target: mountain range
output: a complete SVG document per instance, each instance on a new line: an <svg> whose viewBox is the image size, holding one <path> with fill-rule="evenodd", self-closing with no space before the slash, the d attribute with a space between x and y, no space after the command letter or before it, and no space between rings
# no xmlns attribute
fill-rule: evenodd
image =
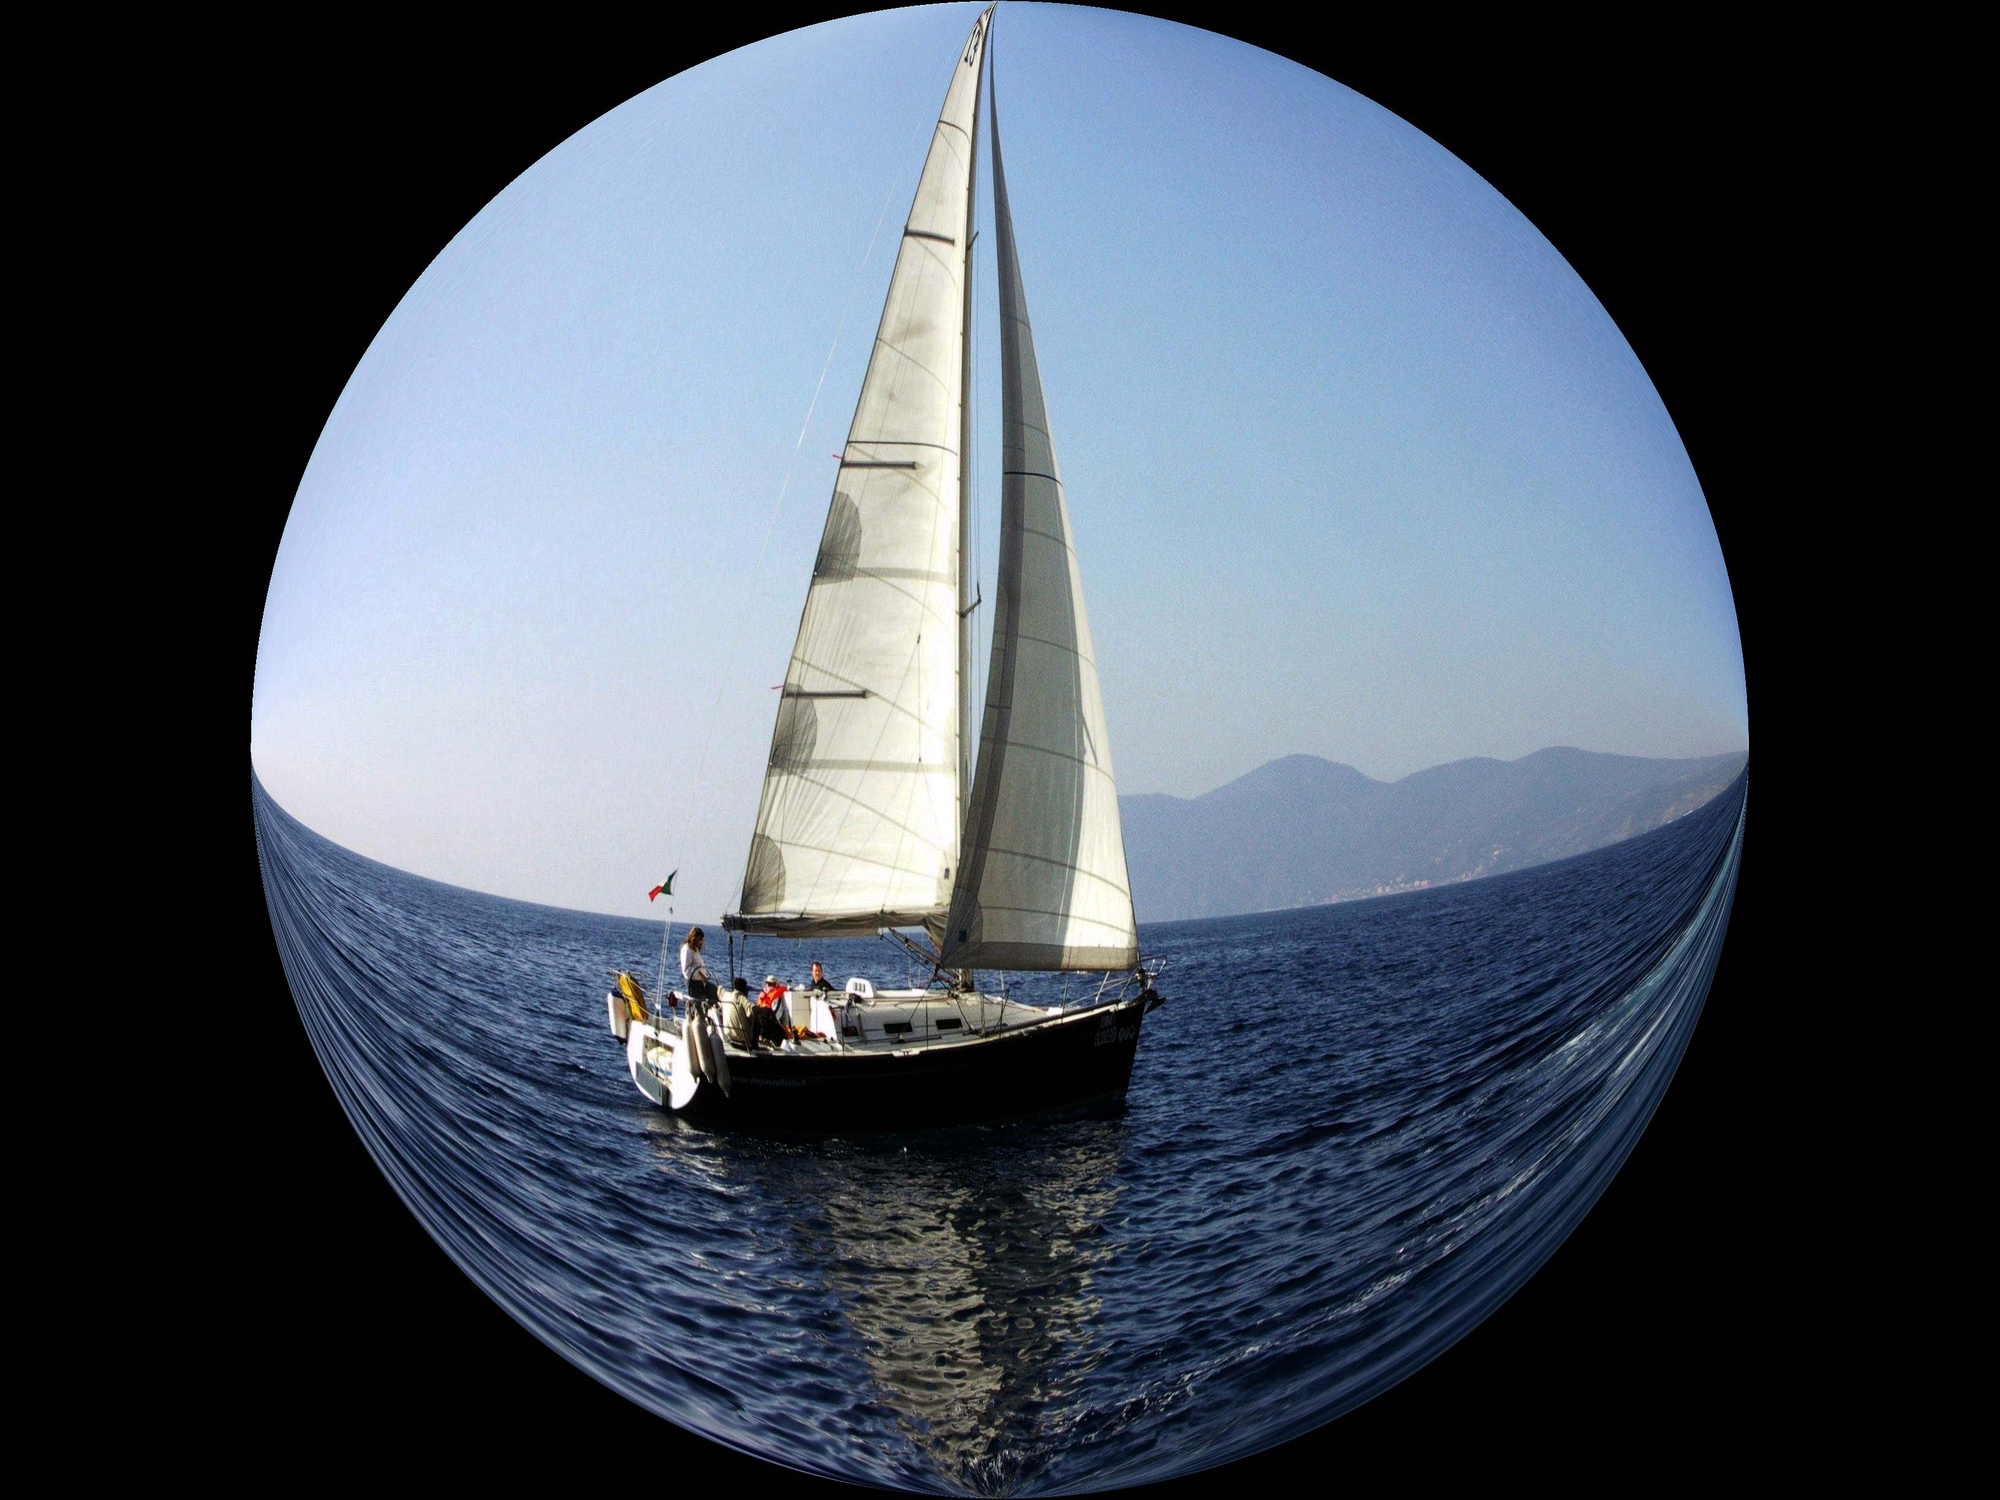
<svg viewBox="0 0 2000 1500"><path fill-rule="evenodd" d="M1119 798L1134 905L1143 922L1276 910L1353 899L1478 878L1573 856L1656 828L1701 806L1729 786L1747 764L1747 751L1697 759L1643 759L1558 746L1510 762L1481 757L1450 762L1391 782L1376 781L1350 766L1303 754L1279 758L1207 794L1189 798L1150 793Z"/></svg>

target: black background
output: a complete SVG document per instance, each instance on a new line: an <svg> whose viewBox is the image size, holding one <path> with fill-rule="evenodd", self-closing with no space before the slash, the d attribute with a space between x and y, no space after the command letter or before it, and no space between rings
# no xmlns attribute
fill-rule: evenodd
<svg viewBox="0 0 2000 1500"><path fill-rule="evenodd" d="M1475 168L1547 235L1608 309L1665 399L1709 499L1731 575L1760 742L1755 770L1775 770L1777 705L1759 621L1782 580L1767 560L1768 426L1789 194L1779 161L1793 128L1784 69L1743 37L1412 19L1364 28L1231 10L1151 8L1315 65L1410 121ZM373 26L264 40L230 67L210 70L187 137L219 310L228 322L238 612L230 636L239 725L247 710L265 587L288 507L321 426L370 339L423 268L496 192L569 134L683 66L839 9L746 7L742 13L640 26L548 12L534 29L443 34ZM1773 1093L1783 1073L1768 1010L1781 900L1763 857L1781 791L1753 797L1745 866L1716 984L1679 1073L1639 1146L1586 1220L1526 1287L1456 1347L1384 1396L1308 1437L1223 1470L1156 1488L1278 1485L1297 1471L1336 1482L1384 1464L1415 1480L1495 1474L1586 1477L1605 1451L1648 1448L1655 1470L1699 1469L1766 1431L1773 1391L1797 1374L1794 1272L1769 1251L1787 1235L1793 1175ZM204 1161L224 1227L197 1249L206 1341L229 1374L181 1437L222 1465L289 1433L312 1449L305 1472L354 1479L394 1461L485 1484L547 1469L594 1486L672 1487L698 1475L826 1489L673 1430L577 1372L508 1319L453 1267L397 1200L346 1122L297 1022L264 915L242 782L225 865L248 967L245 1012L270 1018L233 1038L245 1055L226 1094L208 1099L217 1127Z"/></svg>

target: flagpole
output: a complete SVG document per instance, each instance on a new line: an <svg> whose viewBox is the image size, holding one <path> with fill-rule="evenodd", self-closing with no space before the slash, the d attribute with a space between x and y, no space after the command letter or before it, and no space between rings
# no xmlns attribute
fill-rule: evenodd
<svg viewBox="0 0 2000 1500"><path fill-rule="evenodd" d="M655 992L656 1002L663 1010L671 1009L664 998L666 993L664 982L668 951L671 944L673 906L670 898L656 974Z"/></svg>
<svg viewBox="0 0 2000 1500"><path fill-rule="evenodd" d="M673 1008L665 998L667 993L665 983L667 956L671 945L672 921L674 909L672 884L678 873L677 868L667 879L649 895L649 900L661 894L667 897L669 905L656 972L655 1001L663 1015Z"/></svg>

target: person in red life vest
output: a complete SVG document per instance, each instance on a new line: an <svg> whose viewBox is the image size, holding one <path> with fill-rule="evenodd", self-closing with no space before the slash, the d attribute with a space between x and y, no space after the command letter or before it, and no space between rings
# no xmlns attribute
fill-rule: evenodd
<svg viewBox="0 0 2000 1500"><path fill-rule="evenodd" d="M787 993L787 988L779 983L775 975L767 975L764 989L759 995L752 1009L752 1038L753 1046L767 1039L775 1046L782 1046L787 1039L785 1027L779 1017L777 1007Z"/></svg>

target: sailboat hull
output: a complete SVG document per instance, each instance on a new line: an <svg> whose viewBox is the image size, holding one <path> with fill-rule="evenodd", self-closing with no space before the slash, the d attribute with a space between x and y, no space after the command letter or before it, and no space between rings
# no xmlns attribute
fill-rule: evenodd
<svg viewBox="0 0 2000 1500"><path fill-rule="evenodd" d="M827 1054L729 1051L729 1092L704 1079L678 1115L729 1126L786 1133L833 1135L997 1120L1123 1098L1129 1083L1147 1001L1135 999L1075 1013L973 1041ZM649 1102L671 1109L663 1078L640 1059L643 1049L631 1048L633 1079Z"/></svg>

